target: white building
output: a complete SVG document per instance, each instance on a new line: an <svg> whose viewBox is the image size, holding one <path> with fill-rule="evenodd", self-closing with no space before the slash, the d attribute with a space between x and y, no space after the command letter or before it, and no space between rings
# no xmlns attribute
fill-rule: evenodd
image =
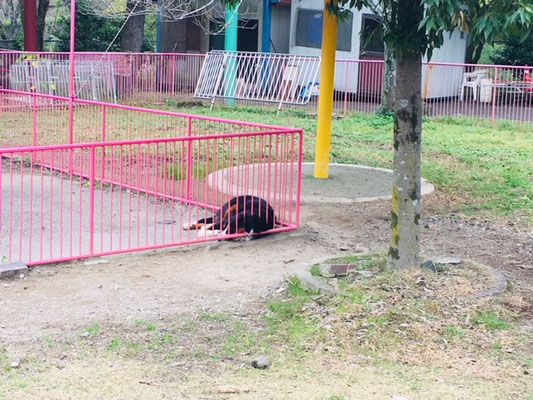
<svg viewBox="0 0 533 400"><path fill-rule="evenodd" d="M354 10L348 19L339 23L336 60L383 60L383 43L382 38L375 30L379 23L378 17L369 10L364 8L360 11ZM288 43L289 54L321 56L323 8L324 4L323 0L293 0L290 9L289 36L283 34L284 42L277 36L271 35L276 39L277 47L283 48ZM347 90L353 93L364 91L377 95L381 94L382 68L374 63L346 63L338 62L336 66L335 81L335 90L343 91ZM448 97L457 95L460 88L463 72L462 68L455 68L451 69L443 66L432 66L423 70L422 86L424 98ZM431 62L464 63L467 41L467 37L457 30L452 33L445 35L443 46L433 52ZM281 31L274 27L287 25L286 15L278 16L272 12L272 32Z"/></svg>

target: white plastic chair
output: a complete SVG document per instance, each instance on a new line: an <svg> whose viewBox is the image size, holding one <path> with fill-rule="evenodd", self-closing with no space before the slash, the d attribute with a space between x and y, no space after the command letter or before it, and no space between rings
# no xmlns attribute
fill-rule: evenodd
<svg viewBox="0 0 533 400"><path fill-rule="evenodd" d="M488 78L488 70L479 70L469 73L464 73L463 78L460 94L462 102L464 98L464 87L471 87L473 91L473 97L475 102L477 99L477 92L480 85L482 79Z"/></svg>

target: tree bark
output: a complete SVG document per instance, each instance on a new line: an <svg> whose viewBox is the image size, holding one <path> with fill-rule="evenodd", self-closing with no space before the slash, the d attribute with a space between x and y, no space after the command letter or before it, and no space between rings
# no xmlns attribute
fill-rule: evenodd
<svg viewBox="0 0 533 400"><path fill-rule="evenodd" d="M37 51L43 51L44 41L45 21L47 13L49 8L50 0L38 0L37 17Z"/></svg>
<svg viewBox="0 0 533 400"><path fill-rule="evenodd" d="M392 50L385 45L384 58L384 75L381 112L393 112L394 108L395 90L395 86L396 68L394 56Z"/></svg>
<svg viewBox="0 0 533 400"><path fill-rule="evenodd" d="M187 19L182 20L163 22L162 25L161 52L186 52L187 26Z"/></svg>
<svg viewBox="0 0 533 400"><path fill-rule="evenodd" d="M465 63L470 64L476 64L478 63L481 56L484 45L483 43L479 43L475 44L471 43L472 44L468 44L466 50Z"/></svg>
<svg viewBox="0 0 533 400"><path fill-rule="evenodd" d="M127 0L126 11L131 14L124 26L121 42L121 51L126 52L141 52L144 35L145 13L144 15L145 7L144 0Z"/></svg>
<svg viewBox="0 0 533 400"><path fill-rule="evenodd" d="M419 224L421 207L420 203L421 195L420 189L421 185L420 165L422 121L421 80L422 71L420 54L409 53L396 56L396 94L394 122L394 159L392 223L392 243L389 250L389 266L393 268L401 268L419 266L420 243L419 238L420 233Z"/></svg>

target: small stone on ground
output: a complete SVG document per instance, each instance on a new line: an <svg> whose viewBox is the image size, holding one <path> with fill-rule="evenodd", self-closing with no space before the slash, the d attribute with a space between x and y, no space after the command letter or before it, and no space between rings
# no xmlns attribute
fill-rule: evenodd
<svg viewBox="0 0 533 400"><path fill-rule="evenodd" d="M0 278L8 278L13 276L17 274L22 275L23 275L22 278L24 278L24 274L28 274L28 268L24 263L20 262L13 262L15 263L0 264Z"/></svg>
<svg viewBox="0 0 533 400"><path fill-rule="evenodd" d="M367 278L372 278L374 276L373 272L366 270L359 270L361 271L356 271L356 274L362 277Z"/></svg>
<svg viewBox="0 0 533 400"><path fill-rule="evenodd" d="M421 264L421 267L432 271L435 272L437 272L437 269L435 264L433 260L427 260Z"/></svg>
<svg viewBox="0 0 533 400"><path fill-rule="evenodd" d="M89 266L101 264L105 264L109 263L109 261L105 259L101 258L97 259L95 259L87 261L83 264L86 266Z"/></svg>
<svg viewBox="0 0 533 400"><path fill-rule="evenodd" d="M269 358L264 356L260 356L252 360L251 364L254 368L259 369L265 369L269 368L271 363Z"/></svg>
<svg viewBox="0 0 533 400"><path fill-rule="evenodd" d="M349 270L354 268L352 264L322 264L319 266L320 274L323 277L329 278L342 276L346 276Z"/></svg>
<svg viewBox="0 0 533 400"><path fill-rule="evenodd" d="M226 394L243 393L247 393L251 390L247 387L240 387L228 385L223 385L218 388L217 391L220 394Z"/></svg>
<svg viewBox="0 0 533 400"><path fill-rule="evenodd" d="M459 264L463 261L458 257L454 256L436 256L429 259L432 261L436 264L451 264L456 265L454 264Z"/></svg>

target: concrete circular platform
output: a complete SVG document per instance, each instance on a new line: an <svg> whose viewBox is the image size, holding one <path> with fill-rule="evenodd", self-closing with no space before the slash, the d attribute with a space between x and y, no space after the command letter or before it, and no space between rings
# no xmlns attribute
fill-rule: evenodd
<svg viewBox="0 0 533 400"><path fill-rule="evenodd" d="M331 203L342 203L363 202L385 199L392 199L392 191L393 171L388 169L378 168L358 165L344 164L330 164L328 179L316 179L314 176L314 163L304 163L302 167L302 187L301 196L302 202ZM434 192L434 186L426 180L422 179L421 195L426 195Z"/></svg>
<svg viewBox="0 0 533 400"><path fill-rule="evenodd" d="M330 164L329 179L314 179L314 163L303 163L302 172L301 203L347 203L371 201L392 198L392 170L357 165L341 164ZM250 194L261 195L256 187L247 189L230 183L230 178L242 174L247 175L249 171L245 170L252 167L256 172L259 168L249 165L244 165L239 167L228 168L211 174L208 179L209 184L216 189L232 196L239 194ZM434 191L434 185L422 178L421 194L426 195ZM272 181L271 187L275 186ZM296 178L296 171L293 177Z"/></svg>

